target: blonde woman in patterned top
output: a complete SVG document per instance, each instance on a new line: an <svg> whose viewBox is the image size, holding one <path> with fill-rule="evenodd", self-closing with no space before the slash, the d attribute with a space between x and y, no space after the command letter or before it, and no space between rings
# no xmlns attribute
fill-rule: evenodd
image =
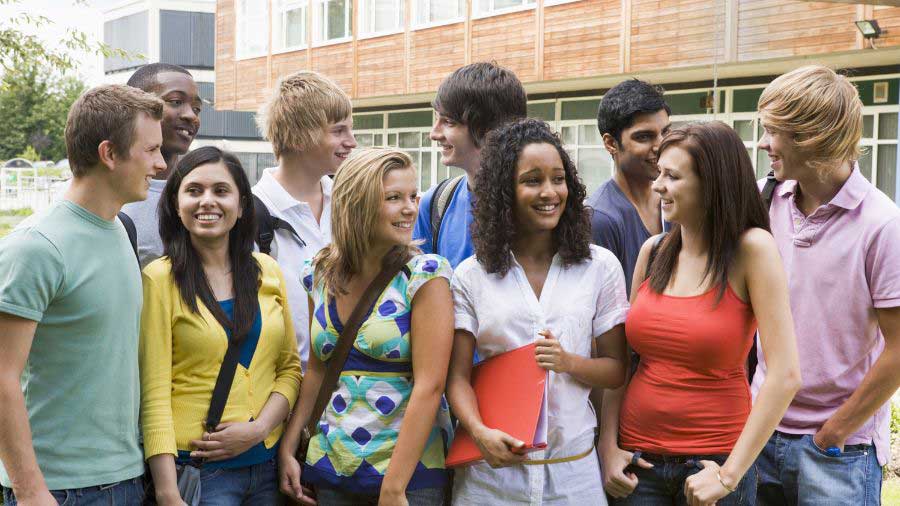
<svg viewBox="0 0 900 506"><path fill-rule="evenodd" d="M446 258L422 253L412 243L411 230L418 211L417 176L410 158L402 152L388 149L366 149L349 159L337 172L332 195L332 244L324 248L301 272L302 282L309 295L311 354L299 401L279 451L281 489L302 502L312 503L299 482L315 486L318 504L441 505L447 480L444 468L445 451L451 432L447 407L442 397L451 349L453 320L449 280L452 271ZM310 443L306 461L301 463L294 457L302 428L307 424L328 362L346 320L371 281L378 275L384 254L397 245L406 247L411 258L378 298L358 332L334 393L319 422L319 430Z"/></svg>

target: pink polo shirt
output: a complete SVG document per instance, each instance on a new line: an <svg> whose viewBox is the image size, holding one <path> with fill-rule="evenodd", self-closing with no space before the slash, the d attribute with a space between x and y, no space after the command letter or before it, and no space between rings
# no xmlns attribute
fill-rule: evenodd
<svg viewBox="0 0 900 506"><path fill-rule="evenodd" d="M874 309L900 306L900 208L854 169L850 177L832 200L805 217L796 206L794 196L797 182L787 181L777 186L770 209L771 227L786 269L791 307L796 333L803 384L778 427L779 431L796 434L814 434L852 394L880 355L885 346ZM875 443L879 464L884 465L889 457L889 401L854 434L847 439L846 444ZM752 387L754 398L762 384L767 370L760 350L758 367Z"/></svg>

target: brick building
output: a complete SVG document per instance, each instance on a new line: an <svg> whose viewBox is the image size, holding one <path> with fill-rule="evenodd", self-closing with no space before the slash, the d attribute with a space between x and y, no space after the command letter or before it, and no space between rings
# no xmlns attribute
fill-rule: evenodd
<svg viewBox="0 0 900 506"><path fill-rule="evenodd" d="M470 62L493 60L517 72L529 95L529 114L549 121L558 129L591 190L611 175L612 165L596 130L596 108L604 90L632 75L665 86L675 122L714 118L730 123L741 135L760 175L768 171L768 157L755 147L760 131L754 110L758 96L773 76L812 61L847 70L859 87L865 106L864 157L859 161L863 171L888 195L900 200L898 172L898 111L900 107L900 7L892 0L810 2L797 0L216 0L216 39L215 78L216 109L255 111L279 75L300 69L313 69L334 78L353 98L355 131L361 145L392 145L410 152L418 162L423 189L453 173L439 163L439 151L427 137L433 120L429 104L440 81L455 68ZM883 32L877 39L865 39L853 21L875 18Z"/></svg>

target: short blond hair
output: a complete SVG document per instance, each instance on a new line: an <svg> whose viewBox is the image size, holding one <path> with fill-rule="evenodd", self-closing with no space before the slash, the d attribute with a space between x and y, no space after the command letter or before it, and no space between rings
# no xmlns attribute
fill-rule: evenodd
<svg viewBox="0 0 900 506"><path fill-rule="evenodd" d="M73 176L79 177L83 176L100 162L98 150L100 143L107 140L111 143L115 154L127 159L135 136L135 120L141 112L158 121L162 119L163 103L158 97L133 87L125 85L103 85L85 91L74 103L69 110L65 130L65 139L68 159Z"/></svg>
<svg viewBox="0 0 900 506"><path fill-rule="evenodd" d="M275 156L280 158L283 153L294 150L304 151L319 142L324 131L328 125L342 121L352 114L352 106L349 97L336 83L324 76L312 71L300 71L280 78L269 97L260 108L256 119L260 130L266 139L271 142Z"/></svg>
<svg viewBox="0 0 900 506"><path fill-rule="evenodd" d="M381 148L367 148L356 151L336 172L332 194L332 242L317 254L314 261L317 280L323 283L328 291L333 294L345 293L343 287L352 276L361 272L362 265L374 239L384 197L384 178L391 170L416 169L408 154L395 149ZM421 252L414 243L409 245L408 252L411 256Z"/></svg>
<svg viewBox="0 0 900 506"><path fill-rule="evenodd" d="M858 159L860 155L859 144L862 133L862 104L856 87L845 77L824 66L814 65L799 68L780 76L771 82L763 92L758 102L759 117L768 128L793 135L796 146L807 155L807 165L817 170L822 175L845 162Z"/></svg>

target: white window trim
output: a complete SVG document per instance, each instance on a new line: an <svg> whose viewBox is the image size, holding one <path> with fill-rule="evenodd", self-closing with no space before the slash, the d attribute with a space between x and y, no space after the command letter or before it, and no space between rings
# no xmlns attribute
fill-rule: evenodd
<svg viewBox="0 0 900 506"><path fill-rule="evenodd" d="M247 60L267 56L269 43L266 40L263 45L264 49L258 53L243 53L240 48L245 46L239 42L242 42L241 35L241 13L240 4L249 2L252 0L235 0L235 35L234 39L235 51L235 61ZM259 30L261 34L269 34L271 27L271 21L267 15L262 16L265 25L263 30Z"/></svg>
<svg viewBox="0 0 900 506"><path fill-rule="evenodd" d="M417 23L418 16L419 0L408 0L412 2L411 9L411 16L412 18L410 23L411 29L415 30L424 29L442 26L464 22L466 18L465 13L461 16L454 17L436 21L421 23ZM465 0L460 0L458 1L465 2Z"/></svg>
<svg viewBox="0 0 900 506"><path fill-rule="evenodd" d="M351 11L349 16L347 12L352 10L353 2L348 0L344 16L345 20L345 26L348 32L347 36L335 39L324 39L316 42L316 35L317 29L324 34L327 24L326 20L327 12L324 5L329 0L310 0L311 6L310 15L313 16L312 23L312 34L313 48L322 47L349 42L353 40L353 23L352 16L358 14ZM321 6L322 10L321 15L317 16L315 10Z"/></svg>
<svg viewBox="0 0 900 506"><path fill-rule="evenodd" d="M357 40L369 39L374 38L397 34L405 32L404 20L405 14L405 0L401 0L397 3L400 11L397 14L399 25L397 28L373 32L365 32L362 27L364 16L366 2L360 0L357 4L359 8L358 19L358 31Z"/></svg>
<svg viewBox="0 0 900 506"><path fill-rule="evenodd" d="M291 1L285 0L284 3L288 3L290 8L283 7L280 9L276 8L274 2L272 12L272 20L270 20L270 30L273 30L273 54L280 54L294 51L307 49L310 34L307 33L303 43L299 45L281 47L277 49L278 44L274 43L274 38L277 37L280 41L284 34L284 27L281 22L277 23L280 33L274 33L274 28L276 25L275 18L283 16L284 12L290 10L302 7L306 7L306 13L307 19L304 20L304 32L308 31L309 26L308 17L311 16L311 0L295 0Z"/></svg>
<svg viewBox="0 0 900 506"><path fill-rule="evenodd" d="M473 0L472 13L472 19L482 19L490 17L532 10L536 9L537 5L536 0L535 3L526 5L503 8L490 11L486 13L475 13L476 9Z"/></svg>
<svg viewBox="0 0 900 506"><path fill-rule="evenodd" d="M544 0L544 6L549 6L562 5L570 3L573 3L582 0Z"/></svg>

